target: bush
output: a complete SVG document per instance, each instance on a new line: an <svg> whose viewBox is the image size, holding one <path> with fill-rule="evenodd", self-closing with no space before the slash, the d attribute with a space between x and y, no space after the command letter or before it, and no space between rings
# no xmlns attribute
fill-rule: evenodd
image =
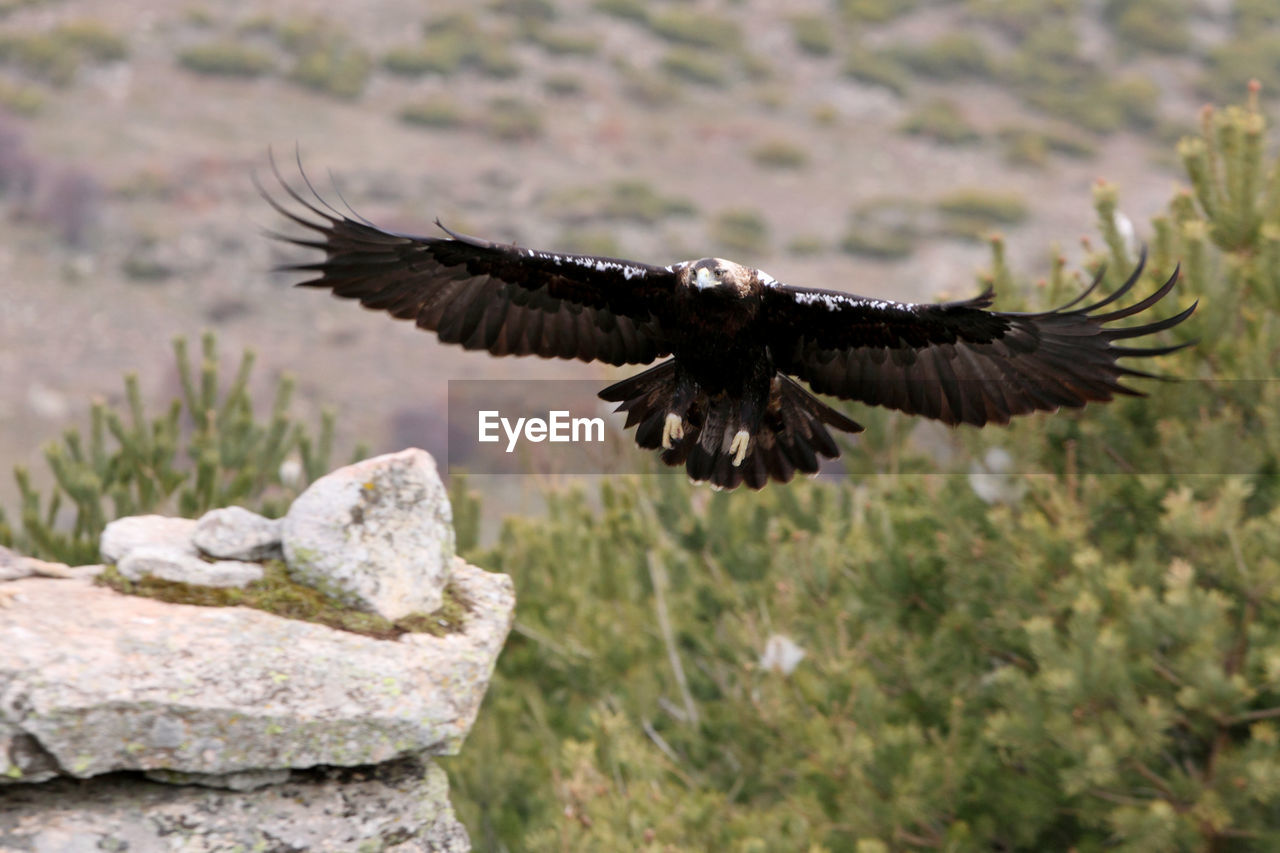
<svg viewBox="0 0 1280 853"><path fill-rule="evenodd" d="M649 5L643 0L595 0L593 8L612 16L643 23L647 21Z"/></svg>
<svg viewBox="0 0 1280 853"><path fill-rule="evenodd" d="M966 119L954 103L945 99L934 99L920 106L904 119L899 127L902 131L911 135L923 136L943 144L952 145L959 145L978 141L982 136Z"/></svg>
<svg viewBox="0 0 1280 853"><path fill-rule="evenodd" d="M728 86L731 78L724 59L716 56L710 56L703 52L688 48L674 48L666 53L661 61L661 69L672 77L698 84L720 88Z"/></svg>
<svg viewBox="0 0 1280 853"><path fill-rule="evenodd" d="M751 157L758 164L767 168L780 169L797 169L807 165L809 157L806 149L795 143L785 140L776 139L763 142L752 148Z"/></svg>
<svg viewBox="0 0 1280 853"><path fill-rule="evenodd" d="M277 64L271 54L259 48L230 41L216 41L205 44L194 46L179 53L178 58L180 64L189 70L203 74L251 78L271 73Z"/></svg>
<svg viewBox="0 0 1280 853"><path fill-rule="evenodd" d="M791 19L792 31L797 47L803 52L813 56L827 56L833 52L835 45L835 34L831 22L827 17L816 14L795 15Z"/></svg>
<svg viewBox="0 0 1280 853"><path fill-rule="evenodd" d="M287 376L279 382L270 416L264 423L255 418L248 386L255 355L247 350L230 385L220 388L217 348L211 332L203 337L202 363L193 370L184 338L174 342L182 394L159 416L146 414L136 374L125 377L126 416L99 400L92 403L87 441L78 429L67 430L61 442L49 442L43 451L54 480L47 503L34 486L30 473L20 466L13 470L20 490L19 526L14 529L0 509L0 544L16 546L21 552L74 565L98 562L98 538L107 521L124 516L162 511L195 518L210 509L235 503L252 505L269 516L279 516L304 484L284 485L279 470L289 454L300 454L304 479L310 480L327 472L333 431L333 414L324 414L318 441L288 413L294 384ZM63 528L58 519L65 508L74 517L70 531Z"/></svg>
<svg viewBox="0 0 1280 853"><path fill-rule="evenodd" d="M936 207L943 217L942 233L972 239L982 238L999 225L1018 225L1028 218L1029 211L1024 199L1017 193L993 191L975 188L957 190L947 194L938 200Z"/></svg>
<svg viewBox="0 0 1280 853"><path fill-rule="evenodd" d="M973 34L961 32L943 36L926 45L918 46L901 45L892 49L891 54L899 58L902 63L916 73L933 78L947 80L963 77L988 77L992 72L992 64L983 41Z"/></svg>
<svg viewBox="0 0 1280 853"><path fill-rule="evenodd" d="M372 71L372 59L363 49L340 38L335 38L325 43L308 49L300 53L294 66L289 75L290 79L308 88L345 99L356 99L362 94Z"/></svg>
<svg viewBox="0 0 1280 853"><path fill-rule="evenodd" d="M881 86L900 96L906 93L909 83L909 74L900 61L888 55L873 52L861 47L856 47L847 54L842 69L844 75L864 83Z"/></svg>
<svg viewBox="0 0 1280 853"><path fill-rule="evenodd" d="M746 209L733 209L720 212L712 221L709 229L712 240L720 247L727 251L740 253L748 257L759 257L767 254L769 233L767 222L757 211Z"/></svg>
<svg viewBox="0 0 1280 853"><path fill-rule="evenodd" d="M676 44L699 48L706 48L729 52L737 49L741 42L741 31L733 20L682 7L671 7L647 16L647 24L654 33Z"/></svg>
<svg viewBox="0 0 1280 853"><path fill-rule="evenodd" d="M438 129L458 127L464 123L465 117L461 108L451 96L441 95L408 105L400 111L399 116L405 123Z"/></svg>
<svg viewBox="0 0 1280 853"><path fill-rule="evenodd" d="M1132 49L1174 54L1185 52L1191 43L1190 28L1191 7L1187 0L1108 0L1104 9L1104 16L1112 26L1118 39Z"/></svg>
<svg viewBox="0 0 1280 853"><path fill-rule="evenodd" d="M964 475L872 472L939 471L895 435L893 416L845 405L872 427L847 461L859 474L848 483L796 482L756 494L707 492L671 475L607 481L595 495L552 493L544 518L508 520L494 546L466 553L475 563L511 574L517 585L518 619L465 751L447 762L457 806L479 849L543 850L1264 850L1280 842L1280 610L1273 606L1280 579L1280 392L1276 382L1142 386L1152 396L1025 420L1013 428L956 433L961 471L995 445L1009 452L1018 489L979 492ZM1198 335L1203 343L1163 365L1182 376L1269 376L1280 355L1273 319L1280 306L1280 216L1269 195L1258 114L1241 109L1213 115L1205 138L1182 145L1192 184L1157 222L1143 295L1183 259L1177 304L1202 298L1193 328L1165 333L1170 344ZM989 276L1015 304L1060 305L1076 287L1059 262L1044 289L1017 288L998 250ZM1133 264L1115 237L1115 188L1102 186L1096 198L1106 249L1087 263L1112 262L1104 289L1116 286ZM804 657L778 655L792 643Z"/></svg>
<svg viewBox="0 0 1280 853"><path fill-rule="evenodd" d="M543 129L541 113L534 107L515 97L502 96L489 100L485 123L486 132L500 140L511 142L533 139L541 135Z"/></svg>

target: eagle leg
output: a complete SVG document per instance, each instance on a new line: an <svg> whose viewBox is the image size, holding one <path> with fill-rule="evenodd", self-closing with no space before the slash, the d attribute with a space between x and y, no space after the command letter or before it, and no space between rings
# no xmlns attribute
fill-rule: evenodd
<svg viewBox="0 0 1280 853"><path fill-rule="evenodd" d="M675 444L685 437L685 419L698 391L696 383L690 378L678 373L673 394L663 426L662 445L663 449L672 450Z"/></svg>
<svg viewBox="0 0 1280 853"><path fill-rule="evenodd" d="M684 435L684 416L673 411L667 414L663 427L662 444L663 449L669 450L673 448L674 442L683 439Z"/></svg>
<svg viewBox="0 0 1280 853"><path fill-rule="evenodd" d="M735 467L740 467L747 455L750 444L751 434L748 429L744 428L737 431L734 436L730 445L729 452L733 454L732 465Z"/></svg>

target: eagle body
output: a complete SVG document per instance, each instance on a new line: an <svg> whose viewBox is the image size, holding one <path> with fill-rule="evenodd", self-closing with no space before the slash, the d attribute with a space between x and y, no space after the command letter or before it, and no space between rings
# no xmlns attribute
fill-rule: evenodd
<svg viewBox="0 0 1280 853"><path fill-rule="evenodd" d="M1120 359L1157 357L1190 344L1132 347L1116 343L1157 333L1186 321L1197 305L1136 325L1112 325L1151 310L1174 288L1177 270L1155 291L1124 308L1113 307L1138 283L1146 252L1127 281L1112 293L1082 306L1100 284L1102 272L1076 300L1048 312L1020 313L991 311L992 291L967 300L935 304L904 303L782 284L767 274L722 258L704 258L661 267L624 259L544 251L488 241L442 228L443 236L399 235L331 207L312 189L312 201L275 174L296 207L287 206L259 187L275 210L309 232L300 236L272 235L283 241L324 253L321 260L282 267L309 274L298 286L319 287L435 332L441 341L497 355L528 355L651 367L600 391L601 399L618 403L640 447L657 451L662 461L718 488L755 487L818 471L822 460L840 456L830 430L856 434L863 427L806 391L893 408L954 424L1006 423L1013 416L1141 394L1119 380L1148 374L1118 363Z"/></svg>

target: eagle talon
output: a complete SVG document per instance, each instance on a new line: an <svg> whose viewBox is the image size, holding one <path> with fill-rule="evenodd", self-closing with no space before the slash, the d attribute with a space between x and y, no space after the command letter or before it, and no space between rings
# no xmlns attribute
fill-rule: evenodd
<svg viewBox="0 0 1280 853"><path fill-rule="evenodd" d="M677 441L683 439L684 435L683 418L677 414L672 412L667 414L663 429L662 442L661 442L663 449L670 450L674 447L673 441Z"/></svg>
<svg viewBox="0 0 1280 853"><path fill-rule="evenodd" d="M729 449L730 453L734 454L732 461L733 467L740 467L747 455L750 441L750 434L747 430L741 429L735 434Z"/></svg>

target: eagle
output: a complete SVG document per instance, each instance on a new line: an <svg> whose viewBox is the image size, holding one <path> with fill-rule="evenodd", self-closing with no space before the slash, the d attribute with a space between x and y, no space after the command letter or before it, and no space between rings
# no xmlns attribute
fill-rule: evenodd
<svg viewBox="0 0 1280 853"><path fill-rule="evenodd" d="M602 400L618 403L639 447L656 451L664 464L684 467L690 479L723 489L790 481L797 472L816 474L822 461L841 455L830 430L858 434L864 427L809 392L881 406L955 425L1006 424L1012 416L1143 394L1121 383L1123 377L1156 377L1119 363L1119 359L1159 357L1194 343L1138 347L1119 344L1177 326L1193 314L1196 304L1161 319L1123 327L1114 323L1146 312L1171 293L1179 270L1148 296L1124 307L1114 307L1138 283L1146 258L1145 247L1131 276L1113 292L1084 305L1103 279L1101 270L1080 296L1053 310L1031 313L992 311L993 289L959 302L913 303L863 297L840 291L786 285L763 271L714 256L658 266L627 259L533 249L457 233L436 220L441 236L393 233L326 203L302 172L310 199L287 182L272 161L272 170L291 203L257 187L274 210L307 231L300 236L269 232L275 239L324 253L321 260L278 267L305 276L296 286L320 288L436 333L440 341L501 356L536 356L620 365L656 365L599 391Z"/></svg>

